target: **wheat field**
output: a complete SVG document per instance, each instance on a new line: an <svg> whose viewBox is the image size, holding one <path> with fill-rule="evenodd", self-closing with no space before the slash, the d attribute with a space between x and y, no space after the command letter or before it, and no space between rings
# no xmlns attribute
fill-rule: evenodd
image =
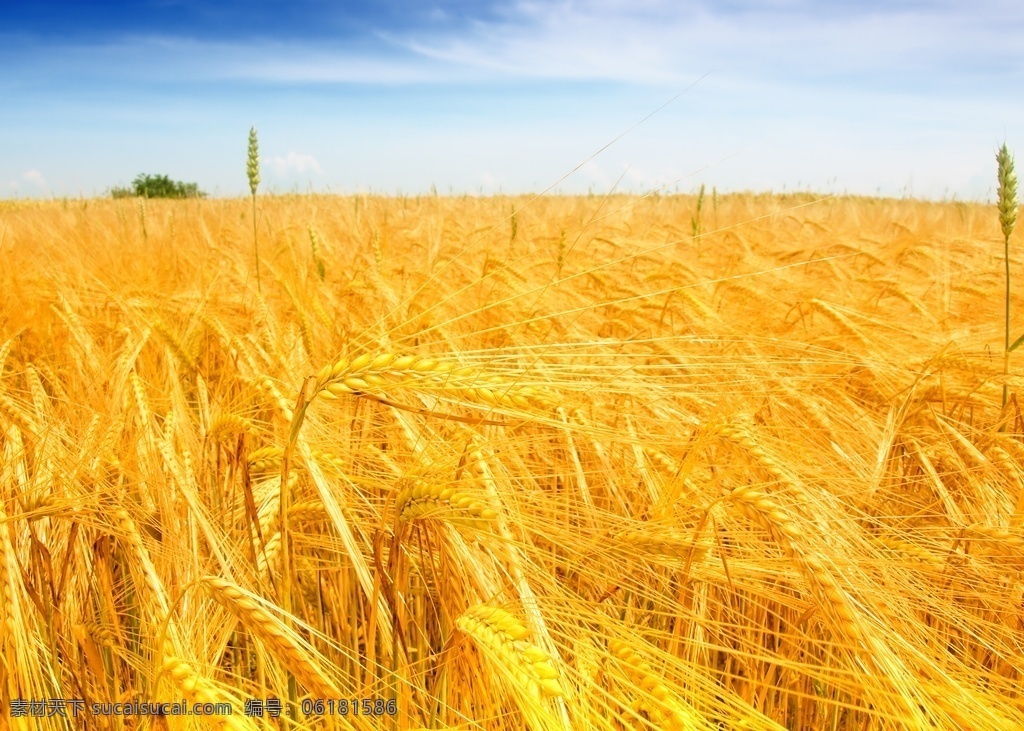
<svg viewBox="0 0 1024 731"><path fill-rule="evenodd" d="M261 278L257 287L251 200L0 202L0 727L16 729L476 729L548 731L643 729L1024 729L1024 417L1019 408L1020 370L1003 377L1003 243L994 206L844 197L736 194L696 196L491 197L262 196L256 206ZM114 703L215 703L214 716L132 713ZM1011 241L1011 267L1024 266Z"/></svg>

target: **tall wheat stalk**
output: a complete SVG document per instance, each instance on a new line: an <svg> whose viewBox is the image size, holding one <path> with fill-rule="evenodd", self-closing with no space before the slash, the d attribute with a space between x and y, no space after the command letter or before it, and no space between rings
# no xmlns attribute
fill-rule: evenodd
<svg viewBox="0 0 1024 731"><path fill-rule="evenodd" d="M702 183L699 190L695 212L691 217L691 235L694 240L697 240L703 232L703 226L701 218L702 211L705 195L705 185Z"/></svg>
<svg viewBox="0 0 1024 731"><path fill-rule="evenodd" d="M1002 392L1002 406L1004 410L1008 399L1008 387L1005 380L1009 372L1009 354L1024 341L1024 335L1011 345L1010 340L1010 292L1011 282L1009 252L1009 239L1016 221L1018 204L1017 197L1017 179L1014 169L1014 161L1004 143L997 153L996 158L998 169L998 200L997 204L1001 228L1004 238L1005 286L1005 323L1004 380Z"/></svg>
<svg viewBox="0 0 1024 731"><path fill-rule="evenodd" d="M248 147L247 174L251 192L253 215L253 235L258 291L262 293L260 281L259 260L257 237L256 204L256 192L260 181L259 170L259 161L257 131L255 127L251 127L249 132Z"/></svg>

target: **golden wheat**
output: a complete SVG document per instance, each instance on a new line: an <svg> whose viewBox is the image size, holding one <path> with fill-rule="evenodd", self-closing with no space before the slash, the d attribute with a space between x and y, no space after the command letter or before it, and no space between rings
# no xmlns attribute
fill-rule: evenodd
<svg viewBox="0 0 1024 731"><path fill-rule="evenodd" d="M718 195L692 240L695 196L505 198L264 196L250 200L146 201L144 236L136 201L0 201L5 265L0 274L0 727L57 729L55 721L12 718L11 699L84 696L105 703L173 698L231 703L232 719L165 719L167 727L271 728L275 719L244 716L241 699L279 698L308 731L435 728L512 730L969 728L1014 731L1024 727L1020 650L1024 437L1015 405L1024 379L995 357L1002 273L990 249L1003 233L1007 263L1021 263L1004 228L1016 214L1005 169L1002 206L796 195ZM310 713L319 696L395 703L377 716ZM257 233L268 244L257 263L269 286L250 275Z"/></svg>
<svg viewBox="0 0 1024 731"><path fill-rule="evenodd" d="M308 649L303 648L296 634L280 620L276 618L250 593L224 579L210 576L203 578L201 584L210 596L236 616L243 626L266 643L272 653L284 663L315 695L325 698L338 698L342 693L311 657Z"/></svg>
<svg viewBox="0 0 1024 731"><path fill-rule="evenodd" d="M466 610L456 621L456 626L475 640L479 646L531 695L559 697L565 695L558 682L558 675L547 653L526 641L532 634L519 620L501 608L485 605L476 605Z"/></svg>

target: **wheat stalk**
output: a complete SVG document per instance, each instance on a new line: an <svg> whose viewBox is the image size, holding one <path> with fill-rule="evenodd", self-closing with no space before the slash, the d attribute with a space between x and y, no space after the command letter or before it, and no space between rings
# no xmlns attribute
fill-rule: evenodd
<svg viewBox="0 0 1024 731"><path fill-rule="evenodd" d="M1010 300L1011 284L1009 246L1009 239L1016 222L1018 205L1017 192L1017 179L1012 156L1004 143L996 154L998 183L997 204L1000 224L1004 239L1005 285L1005 317L1004 380L1002 395L1002 407L1005 411L1008 398L1008 386L1005 381L1009 373L1009 353L1024 340L1024 335L1011 347L1010 336Z"/></svg>
<svg viewBox="0 0 1024 731"><path fill-rule="evenodd" d="M249 130L247 164L247 175L251 194L252 206L253 236L258 292L262 294L260 279L260 266L257 239L256 198L256 193L260 180L258 144L256 127L252 126Z"/></svg>

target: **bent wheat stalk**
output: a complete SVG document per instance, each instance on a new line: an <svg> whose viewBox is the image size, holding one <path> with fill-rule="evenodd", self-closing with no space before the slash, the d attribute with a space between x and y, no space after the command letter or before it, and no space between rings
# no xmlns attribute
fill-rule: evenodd
<svg viewBox="0 0 1024 731"><path fill-rule="evenodd" d="M527 695L537 700L545 696L562 697L564 693L558 681L558 675L547 653L527 641L531 633L519 620L503 609L486 605L476 605L466 610L455 622L458 629L470 636L480 648L484 650L490 660L506 672Z"/></svg>
<svg viewBox="0 0 1024 731"><path fill-rule="evenodd" d="M341 692L312 658L309 649L304 648L296 634L282 622L270 614L255 596L227 580L212 575L201 579L201 585L209 595L237 618L245 628L265 642L275 656L315 695L325 698L341 698Z"/></svg>
<svg viewBox="0 0 1024 731"><path fill-rule="evenodd" d="M354 395L378 395L390 388L410 388L415 390L436 391L452 396L462 397L491 407L501 407L521 410L530 408L551 409L555 404L549 396L530 386L518 385L498 376L487 376L476 367L425 357L384 353L378 355L364 354L350 361L342 361L325 367L317 374L312 393L316 396L329 399L345 394Z"/></svg>

